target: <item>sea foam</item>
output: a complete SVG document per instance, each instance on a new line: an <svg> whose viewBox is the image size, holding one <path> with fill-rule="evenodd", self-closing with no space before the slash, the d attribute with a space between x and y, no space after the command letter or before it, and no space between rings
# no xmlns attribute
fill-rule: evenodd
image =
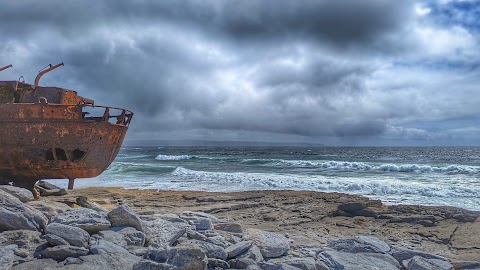
<svg viewBox="0 0 480 270"><path fill-rule="evenodd" d="M191 159L195 158L195 156L187 155L166 155L158 154L155 159L157 160L164 161L185 160Z"/></svg>

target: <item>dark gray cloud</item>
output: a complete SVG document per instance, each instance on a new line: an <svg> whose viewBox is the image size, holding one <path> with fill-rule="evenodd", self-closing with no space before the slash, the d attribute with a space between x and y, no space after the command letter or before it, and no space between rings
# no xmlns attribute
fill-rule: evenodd
<svg viewBox="0 0 480 270"><path fill-rule="evenodd" d="M1 74L1 79L15 79L22 74L31 82L37 71L48 63L65 62L67 67L46 76L42 82L76 89L83 96L94 98L97 104L121 106L135 110L136 116L129 134L129 139L155 139L188 138L199 139L292 140L340 143L361 142L390 144L393 140L407 143L429 140L444 144L453 138L470 143L478 137L470 135L478 112L478 98L472 97L478 84L478 70L479 58L477 33L459 23L445 24L445 4L426 1L285 1L134 1L114 0L95 3L84 1L0 1L0 59L16 67ZM448 119L463 118L456 126ZM468 14L468 10L462 9L462 14Z"/></svg>

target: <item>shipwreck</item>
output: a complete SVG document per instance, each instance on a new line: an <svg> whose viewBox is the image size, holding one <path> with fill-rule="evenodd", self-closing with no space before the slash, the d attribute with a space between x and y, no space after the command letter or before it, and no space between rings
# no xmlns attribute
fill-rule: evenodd
<svg viewBox="0 0 480 270"><path fill-rule="evenodd" d="M134 113L126 109L107 106L100 106L94 105L94 101L77 95L76 91L57 87L39 86L40 78L46 73L64 65L61 63L55 66L49 65L37 75L34 84L29 84L20 79L16 81L0 81L0 183L8 183L33 190L35 184L38 180L49 179L69 179L68 188L72 189L76 178L89 178L97 176L107 169L117 155L119 151ZM0 72L13 66L0 67Z"/></svg>

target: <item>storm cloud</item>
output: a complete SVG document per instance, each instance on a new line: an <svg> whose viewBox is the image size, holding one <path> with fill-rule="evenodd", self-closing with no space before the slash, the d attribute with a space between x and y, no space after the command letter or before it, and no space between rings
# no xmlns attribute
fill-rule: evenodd
<svg viewBox="0 0 480 270"><path fill-rule="evenodd" d="M14 68L0 73L0 79L17 79L21 74L31 83L39 69L50 63L65 62L66 66L45 76L41 83L75 89L83 96L95 99L97 105L123 106L136 112L127 140L184 139L274 141L336 144L443 145L479 144L480 98L478 94L480 57L477 1L358 1L354 0L336 1L148 1L100 1L96 3L85 1L0 1L0 65L13 63Z"/></svg>

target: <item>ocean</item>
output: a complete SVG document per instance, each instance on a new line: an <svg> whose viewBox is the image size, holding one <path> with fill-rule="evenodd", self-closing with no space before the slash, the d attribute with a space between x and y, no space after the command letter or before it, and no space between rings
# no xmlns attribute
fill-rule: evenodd
<svg viewBox="0 0 480 270"><path fill-rule="evenodd" d="M239 147L126 147L121 149L116 159L106 171L98 177L89 179L78 179L75 183L75 187L103 186L118 186L126 188L172 190L233 191L262 190L305 190L359 194L391 204L447 205L473 210L480 210L480 147L474 147ZM67 187L66 181L52 180L54 184Z"/></svg>

